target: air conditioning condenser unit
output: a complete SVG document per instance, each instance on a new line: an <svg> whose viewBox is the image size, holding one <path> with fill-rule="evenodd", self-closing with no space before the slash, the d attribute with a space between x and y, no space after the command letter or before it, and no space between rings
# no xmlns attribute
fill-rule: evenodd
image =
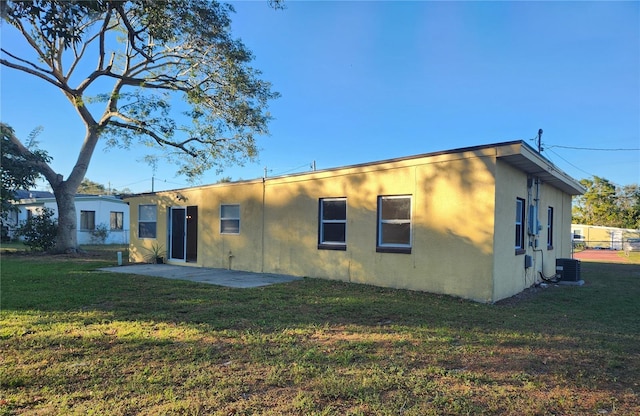
<svg viewBox="0 0 640 416"><path fill-rule="evenodd" d="M556 261L556 274L560 276L560 281L577 282L581 280L580 265L580 261L576 259L562 258L558 258Z"/></svg>

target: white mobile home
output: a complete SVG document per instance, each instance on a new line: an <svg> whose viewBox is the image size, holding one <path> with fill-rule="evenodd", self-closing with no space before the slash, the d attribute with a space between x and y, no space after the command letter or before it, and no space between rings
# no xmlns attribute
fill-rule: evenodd
<svg viewBox="0 0 640 416"><path fill-rule="evenodd" d="M103 243L94 237L97 230L106 228L107 234L104 244L127 244L129 240L129 208L127 203L117 197L104 195L86 195L80 194L75 196L75 203L77 216L78 244L88 244ZM16 229L19 225L33 215L41 213L43 208L48 208L54 210L54 218L57 218L57 206L55 198L49 193L28 191L18 195L20 199L15 204L18 208L18 212L11 212L4 224L7 229L9 238L15 237Z"/></svg>

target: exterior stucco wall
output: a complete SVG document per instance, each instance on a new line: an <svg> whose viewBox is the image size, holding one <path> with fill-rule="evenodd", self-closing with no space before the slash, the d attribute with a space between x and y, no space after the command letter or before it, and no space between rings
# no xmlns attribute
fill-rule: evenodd
<svg viewBox="0 0 640 416"><path fill-rule="evenodd" d="M555 274L555 258L571 258L570 224L571 220L571 196L543 182L540 183L536 192L535 177L528 183L527 174L501 161L498 161L496 180L496 218L501 220L496 221L494 249L495 253L493 302L516 294L540 281L540 271L549 278ZM516 198L525 199L525 253L515 254L515 228ZM530 236L527 227L531 213L529 206L535 205L536 194L538 199L538 222L541 228L538 235ZM553 208L552 248L547 246L547 230L548 220L547 210L549 206ZM525 268L525 256L531 256L532 267Z"/></svg>
<svg viewBox="0 0 640 416"><path fill-rule="evenodd" d="M571 192L580 192L579 185L554 168L521 142L487 146L288 176L206 186L129 197L131 213L131 261L144 261L154 243L169 249L168 217L171 207L198 207L197 261L188 262L169 258L170 263L306 276L453 295L483 302L493 302L516 294L540 280L539 271L548 276L555 274L555 258L570 256ZM378 197L411 195L412 211L411 252L383 252L377 249ZM330 250L319 246L319 201L323 198L346 198L346 249ZM531 236L525 231L524 252L516 254L514 241L516 197L526 200L525 229L530 215L529 206L537 200L539 233ZM141 239L137 237L139 204L157 204L157 239ZM238 204L240 208L240 233L223 235L220 230L220 204ZM547 248L547 207L553 207L553 245ZM525 267L525 259L531 259L531 267Z"/></svg>
<svg viewBox="0 0 640 416"><path fill-rule="evenodd" d="M449 294L486 302L492 300L494 181L495 158L491 150L485 150L348 168L272 179L217 185L144 195L128 199L131 207L131 261L143 261L154 241L167 247L167 219L169 206L198 206L198 260L194 265L315 277ZM376 252L377 208L378 195L412 195L412 250L410 254ZM347 197L347 246L345 251L318 249L318 224L319 198ZM158 204L157 240L137 238L138 205L142 203ZM241 218L240 235L220 235L220 204L240 204Z"/></svg>
<svg viewBox="0 0 640 416"><path fill-rule="evenodd" d="M162 248L163 254L166 258L167 242L167 210L169 197L157 194L142 198L136 198L136 202L130 201L130 223L129 227L131 232L129 256L131 261L136 262L142 262L151 261L150 257L152 246L156 245ZM139 205L155 205L157 208L156 238L140 238L138 233Z"/></svg>
<svg viewBox="0 0 640 416"><path fill-rule="evenodd" d="M262 235L262 181L224 184L162 192L129 199L131 211L131 237L130 260L134 262L142 262L149 261L153 245L159 245L163 250L164 257L171 262L194 266L224 268L253 271L261 271ZM197 263L187 263L171 260L169 254L170 244L168 240L169 225L168 224L170 208L184 207L195 206L198 210ZM138 238L138 224L139 206L146 204L157 205L156 238ZM220 208L220 204L240 204L240 234L220 234Z"/></svg>
<svg viewBox="0 0 640 416"><path fill-rule="evenodd" d="M522 198L527 200L527 175L502 161L497 162L495 216L500 220L495 223L494 255L495 259L493 274L494 274L494 283L492 300L496 301L508 297L521 291L533 283L531 275L527 273L524 264L524 255L515 255L515 228L516 198Z"/></svg>

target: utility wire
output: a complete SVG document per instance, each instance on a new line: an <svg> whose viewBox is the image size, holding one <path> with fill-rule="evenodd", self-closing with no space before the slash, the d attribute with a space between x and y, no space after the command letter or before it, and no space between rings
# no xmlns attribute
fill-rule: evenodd
<svg viewBox="0 0 640 416"><path fill-rule="evenodd" d="M305 164L292 168L289 169L285 171L281 171L276 173L276 175L281 175L296 171L304 167L308 167L310 165L309 163L305 163ZM274 171L272 170L271 170L272 172Z"/></svg>
<svg viewBox="0 0 640 416"><path fill-rule="evenodd" d="M148 181L148 179L142 179L142 180L124 185L119 186L115 187L117 186L112 187L116 189L120 188L124 188L133 185Z"/></svg>
<svg viewBox="0 0 640 416"><path fill-rule="evenodd" d="M148 179L143 179L135 182L124 185L117 186L113 186L114 189L124 188L141 183L150 181L150 178L146 178ZM182 186L184 187L188 187L189 185L183 183L179 183L168 181L165 179L155 178L156 181L169 184Z"/></svg>
<svg viewBox="0 0 640 416"><path fill-rule="evenodd" d="M556 152L552 151L554 150L548 150L552 153L557 156L564 161L573 167L584 173L585 173L590 176L597 176L587 171L586 171L570 162L566 159L561 156ZM550 149L548 148L544 149L546 150Z"/></svg>
<svg viewBox="0 0 640 416"><path fill-rule="evenodd" d="M560 148L577 150L600 151L640 151L640 148L592 148L580 147L576 147L557 145L551 145L544 148L547 148L545 149L554 148Z"/></svg>

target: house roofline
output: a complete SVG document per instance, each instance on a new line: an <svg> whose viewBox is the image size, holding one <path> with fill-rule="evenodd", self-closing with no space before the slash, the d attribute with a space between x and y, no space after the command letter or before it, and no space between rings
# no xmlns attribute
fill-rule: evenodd
<svg viewBox="0 0 640 416"><path fill-rule="evenodd" d="M86 201L99 200L127 204L123 199L113 196L109 195L98 195L80 194L76 194L74 198L75 202L82 201ZM33 198L23 199L16 201L16 204L22 205L31 204L39 204L41 205L45 203L55 202L57 198L53 197L41 197L39 198Z"/></svg>
<svg viewBox="0 0 640 416"><path fill-rule="evenodd" d="M147 192L126 196L122 199L142 196L153 195L166 192L173 192L196 188L201 188L265 182L307 175L312 175L347 169L356 169L385 164L395 163L430 157L435 157L460 153L478 152L483 150L496 149L496 157L531 175L540 177L544 182L550 183L554 186L572 195L580 195L586 190L573 178L558 168L550 161L540 154L523 140L514 140L503 142L472 146L432 152L349 165L334 167L323 169L268 177L187 187L177 188L154 192Z"/></svg>

